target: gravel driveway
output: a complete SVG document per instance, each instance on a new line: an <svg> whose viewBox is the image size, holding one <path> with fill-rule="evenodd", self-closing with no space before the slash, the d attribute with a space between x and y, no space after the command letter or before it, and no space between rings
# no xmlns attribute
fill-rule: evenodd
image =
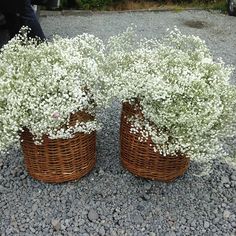
<svg viewBox="0 0 236 236"><path fill-rule="evenodd" d="M53 235L122 235L147 235L151 236L160 235L172 236L177 235L220 235L236 235L236 169L231 164L219 161L214 162L212 174L201 177L197 176L200 165L193 162L185 175L174 182L169 184L158 182L150 181L135 177L121 167L119 161L119 125L120 105L115 101L111 108L99 114L99 118L104 124L104 128L97 134L97 165L93 171L79 181L56 185L45 184L34 180L28 176L23 166L22 154L20 150L12 148L7 156L0 157L0 235L23 235L40 235L44 236ZM57 34L70 37L85 32L94 34L105 40L110 36L123 31L132 23L136 23L139 37L160 37L165 34L166 28L172 28L176 25L183 33L198 35L205 40L215 56L221 56L225 62L236 65L236 17L230 17L216 12L196 11L184 11L182 12L147 12L125 13L85 13L74 16L51 16L41 18L41 23L47 36ZM232 155L236 153L233 139L226 146ZM236 72L231 80L236 83Z"/></svg>

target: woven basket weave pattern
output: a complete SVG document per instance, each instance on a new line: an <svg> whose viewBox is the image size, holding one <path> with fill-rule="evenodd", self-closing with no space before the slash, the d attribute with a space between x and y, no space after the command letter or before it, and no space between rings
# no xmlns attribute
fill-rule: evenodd
<svg viewBox="0 0 236 236"><path fill-rule="evenodd" d="M43 143L40 145L35 145L34 143L32 134L26 129L21 135L21 139L23 140L21 144L24 156L25 165L28 172L33 178L46 182L53 183L60 183L64 182L78 179L85 175L92 170L95 165L96 161L96 133L95 131L90 134L77 133L73 138L67 139L50 139L46 136L43 137ZM83 112L79 112L71 116L70 121L70 125L75 124L76 120L85 121L89 119L93 119L91 116Z"/></svg>
<svg viewBox="0 0 236 236"><path fill-rule="evenodd" d="M127 121L127 117L130 117L138 113L140 114L140 110L135 110L133 106L128 103L124 103L123 106L121 117L120 140L121 144L121 162L123 167L135 175L138 176L154 180L157 180L167 182L173 181L179 176L183 175L187 169L189 165L189 158L180 155L178 156L169 156L165 157L158 153L153 151L153 143L150 138L145 142L140 142L138 138L139 138L139 134L130 133L131 124Z"/></svg>

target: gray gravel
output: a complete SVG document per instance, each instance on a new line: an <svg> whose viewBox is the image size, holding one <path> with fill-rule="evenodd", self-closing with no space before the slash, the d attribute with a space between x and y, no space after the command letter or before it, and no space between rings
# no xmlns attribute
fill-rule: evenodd
<svg viewBox="0 0 236 236"><path fill-rule="evenodd" d="M195 175L200 168L199 164L192 162L190 168L184 176L169 184L137 178L122 168L119 162L119 126L120 104L115 101L112 107L100 113L99 118L105 124L103 130L98 132L97 143L97 165L93 171L79 181L56 185L45 184L37 181L28 176L23 166L22 152L16 148L9 149L9 154L0 158L0 236L19 235L25 236L30 235L110 235L147 235L151 236L160 235L172 236L177 235L236 235L236 170L234 166L221 161L215 161L211 175L200 177ZM58 16L42 17L41 22L45 32L48 37L55 33L70 37L83 32L92 33L106 40L110 36L123 31L131 23L135 23L138 27L138 36L143 37L161 37L167 27L171 28L175 25L185 33L198 35L205 40L216 56L220 56L228 63L236 65L236 19L216 12L212 13L204 11L187 11L178 13L172 12L159 12L92 14L80 16ZM231 140L226 146L233 156L236 152L234 148L235 140ZM236 81L235 72L231 81Z"/></svg>

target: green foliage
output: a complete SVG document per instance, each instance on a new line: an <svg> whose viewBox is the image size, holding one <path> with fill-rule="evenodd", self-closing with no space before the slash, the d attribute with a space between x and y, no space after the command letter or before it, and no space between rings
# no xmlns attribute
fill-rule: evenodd
<svg viewBox="0 0 236 236"><path fill-rule="evenodd" d="M172 3L177 4L213 4L217 2L217 0L171 0ZM161 1L164 2L166 1Z"/></svg>
<svg viewBox="0 0 236 236"><path fill-rule="evenodd" d="M219 10L225 12L227 11L227 6L226 1L217 1L216 3L212 5L212 9L215 10Z"/></svg>
<svg viewBox="0 0 236 236"><path fill-rule="evenodd" d="M124 9L128 4L129 6L129 2L133 2L140 3L140 7L141 6L146 2L153 2L159 4L161 3L164 4L168 3L168 5L172 5L170 4L176 5L181 8L176 9L179 11L185 8L186 7L196 7L204 9L210 9L217 10L226 11L226 1L224 0L169 0L171 1L165 0L61 0L61 8L75 8L85 10L105 10L109 8L107 7L113 7L115 10L117 5L124 5Z"/></svg>
<svg viewBox="0 0 236 236"><path fill-rule="evenodd" d="M112 4L113 1L111 0L76 0L77 6L81 9L89 10L92 9L105 9L103 8L109 5Z"/></svg>
<svg viewBox="0 0 236 236"><path fill-rule="evenodd" d="M67 6L68 1L66 0L60 0L60 7L61 7L63 8Z"/></svg>

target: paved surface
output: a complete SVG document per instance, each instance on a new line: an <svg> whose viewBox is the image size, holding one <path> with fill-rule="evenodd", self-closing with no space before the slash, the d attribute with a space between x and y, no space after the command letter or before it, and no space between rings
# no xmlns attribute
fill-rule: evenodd
<svg viewBox="0 0 236 236"><path fill-rule="evenodd" d="M0 158L0 235L4 236L15 235L40 235L44 236L51 235L143 235L164 235L168 236L181 235L217 235L235 235L236 231L236 169L230 164L219 160L214 162L212 174L201 177L196 175L201 166L194 161L185 175L174 182L169 184L145 180L134 176L122 169L119 160L119 127L120 105L116 101L110 108L97 116L104 124L104 128L97 135L97 164L94 170L80 181L57 185L51 185L38 182L28 176L23 166L22 152L16 148L10 149L8 155ZM228 63L236 65L236 18L220 14L216 12L212 13L203 11L186 11L177 13L171 12L158 12L87 14L72 16L50 16L41 18L41 23L47 36L50 37L54 34L71 37L84 32L95 34L105 40L110 36L123 31L133 22L138 26L138 36L143 37L161 37L167 28L171 28L175 25L185 33L198 35L206 41L215 56L220 56ZM235 140L229 140L226 145L230 155L235 155ZM236 73L233 74L232 82L236 82Z"/></svg>

